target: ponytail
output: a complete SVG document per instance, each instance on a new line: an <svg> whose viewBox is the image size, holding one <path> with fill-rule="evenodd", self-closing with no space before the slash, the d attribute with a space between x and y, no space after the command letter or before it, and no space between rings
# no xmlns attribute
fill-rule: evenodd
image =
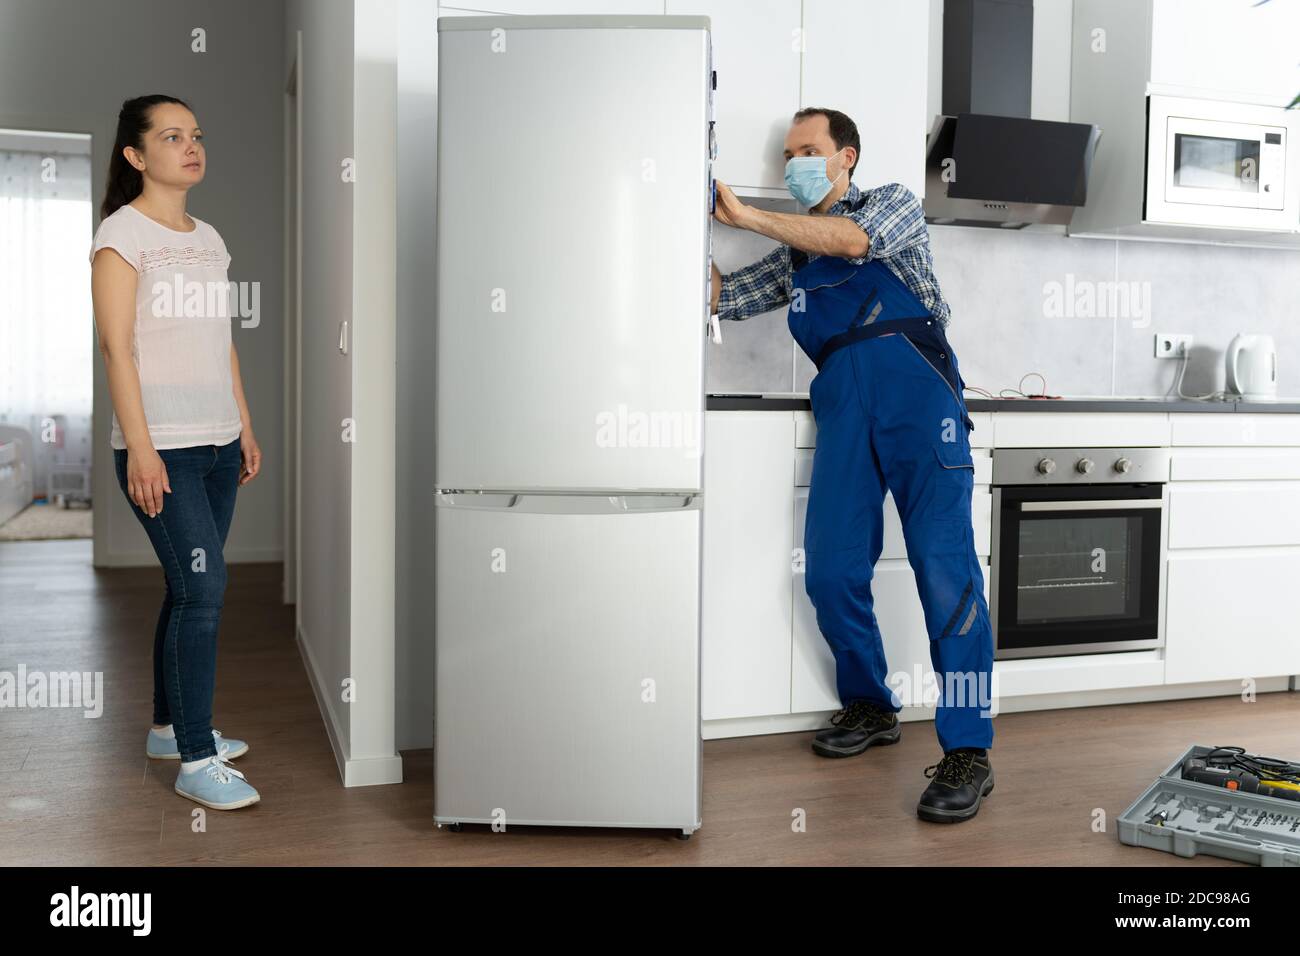
<svg viewBox="0 0 1300 956"><path fill-rule="evenodd" d="M173 103L189 108L188 104L177 98L160 94L154 94L125 100L119 113L116 136L109 166L104 199L101 208L101 218L106 218L141 194L143 187L143 174L130 164L124 156L124 149L129 146L139 150L143 149L144 136L150 127L153 107L163 103Z"/></svg>

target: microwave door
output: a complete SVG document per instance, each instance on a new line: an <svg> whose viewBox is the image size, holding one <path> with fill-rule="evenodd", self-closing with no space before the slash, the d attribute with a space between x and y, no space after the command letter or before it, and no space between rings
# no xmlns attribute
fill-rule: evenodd
<svg viewBox="0 0 1300 956"><path fill-rule="evenodd" d="M1164 191L1165 202L1250 209L1281 209L1283 192L1279 179L1283 166L1279 153L1283 146L1282 128L1202 120L1170 116L1167 122Z"/></svg>

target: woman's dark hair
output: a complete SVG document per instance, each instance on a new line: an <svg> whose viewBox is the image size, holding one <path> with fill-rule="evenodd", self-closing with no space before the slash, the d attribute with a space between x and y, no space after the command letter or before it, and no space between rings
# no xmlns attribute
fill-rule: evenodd
<svg viewBox="0 0 1300 956"><path fill-rule="evenodd" d="M115 142L111 154L104 199L101 208L101 217L106 218L141 194L143 187L143 175L126 160L123 151L128 145L142 151L144 135L150 127L153 108L161 103L174 103L191 109L183 100L168 95L154 94L125 100L119 113Z"/></svg>

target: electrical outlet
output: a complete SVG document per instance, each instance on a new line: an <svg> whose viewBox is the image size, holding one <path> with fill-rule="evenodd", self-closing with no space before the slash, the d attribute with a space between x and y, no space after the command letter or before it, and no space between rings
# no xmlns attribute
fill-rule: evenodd
<svg viewBox="0 0 1300 956"><path fill-rule="evenodd" d="M1186 352L1190 350L1193 342L1193 335L1187 334L1156 333L1155 338L1155 347L1154 354L1156 358L1182 358Z"/></svg>

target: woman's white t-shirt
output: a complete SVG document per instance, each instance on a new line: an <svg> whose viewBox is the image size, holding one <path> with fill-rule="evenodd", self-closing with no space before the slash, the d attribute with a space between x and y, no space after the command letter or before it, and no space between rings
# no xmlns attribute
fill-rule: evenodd
<svg viewBox="0 0 1300 956"><path fill-rule="evenodd" d="M226 276L230 258L220 234L208 223L190 215L197 228L185 233L163 226L127 203L102 221L93 240L90 259L105 246L116 250L138 273L132 356L138 371L144 412L154 449L228 444L241 433L241 420L233 389L231 358L231 315L235 300ZM114 449L127 447L115 412L110 442Z"/></svg>

